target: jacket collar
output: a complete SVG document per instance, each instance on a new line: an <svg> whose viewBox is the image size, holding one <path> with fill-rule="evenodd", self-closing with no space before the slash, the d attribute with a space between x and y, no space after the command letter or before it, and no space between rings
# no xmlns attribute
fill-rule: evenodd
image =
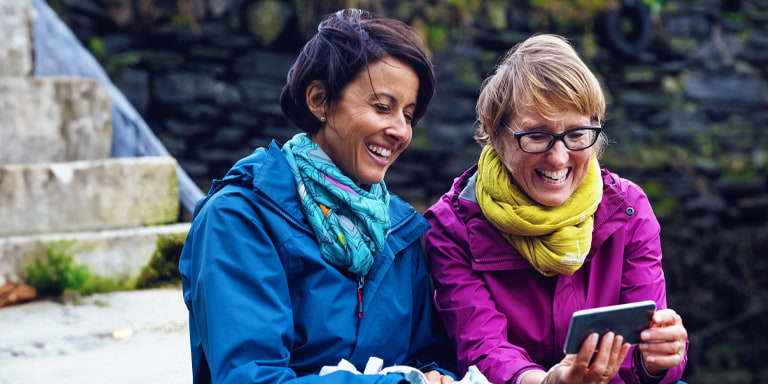
<svg viewBox="0 0 768 384"><path fill-rule="evenodd" d="M255 150L248 156L238 161L228 172L223 179L214 181L210 191L208 197L226 185L233 184L249 188L269 205L270 209L292 220L299 226L306 230L311 230L301 209L290 167L287 162L281 150L282 145L273 139L267 148L261 147ZM395 242L390 245L399 249L405 247L419 237L428 227L426 220L411 206L396 196L391 194L389 210L391 227L390 234L397 234Z"/></svg>

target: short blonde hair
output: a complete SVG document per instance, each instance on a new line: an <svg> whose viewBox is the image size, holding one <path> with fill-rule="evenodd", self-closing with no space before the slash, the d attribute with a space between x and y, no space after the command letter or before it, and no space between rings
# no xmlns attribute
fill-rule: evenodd
<svg viewBox="0 0 768 384"><path fill-rule="evenodd" d="M564 37L548 34L541 34L529 38L513 47L503 56L494 73L483 82L481 92L476 105L477 121L477 128L474 138L481 145L492 145L504 128L504 124L515 119L517 109L531 108L547 119L556 119L558 111L569 110L590 116L597 125L602 122L606 107L604 94L596 77L580 58L571 44ZM601 154L607 142L602 134L596 153Z"/></svg>

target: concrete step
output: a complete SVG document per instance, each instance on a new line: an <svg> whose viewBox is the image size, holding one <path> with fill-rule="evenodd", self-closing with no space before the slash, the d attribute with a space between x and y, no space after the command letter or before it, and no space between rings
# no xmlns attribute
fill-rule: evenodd
<svg viewBox="0 0 768 384"><path fill-rule="evenodd" d="M0 156L0 164L26 164L101 159L110 157L112 141L111 104L107 89L95 79L68 77L33 78L29 77L0 77L0 143L4 143Z"/></svg>
<svg viewBox="0 0 768 384"><path fill-rule="evenodd" d="M2 15L2 21L0 24L0 48L0 76L27 76L31 75L33 66L32 47L32 35L30 18L31 14L31 1L5 0L0 0L0 15Z"/></svg>
<svg viewBox="0 0 768 384"><path fill-rule="evenodd" d="M148 226L175 223L179 216L178 186L176 176L176 160L171 157L135 157L59 163L23 165L0 165L0 218L0 236L26 235L48 233L89 231Z"/></svg>
<svg viewBox="0 0 768 384"><path fill-rule="evenodd" d="M189 229L190 223L178 223L169 225L86 232L64 233L53 233L38 235L0 237L0 287L6 283L17 283L23 281L25 267L46 254L52 243L65 242L69 245L66 252L70 253L75 263L88 266L92 275L135 281L143 267L147 265L158 246L158 240L173 236L180 236L184 239Z"/></svg>

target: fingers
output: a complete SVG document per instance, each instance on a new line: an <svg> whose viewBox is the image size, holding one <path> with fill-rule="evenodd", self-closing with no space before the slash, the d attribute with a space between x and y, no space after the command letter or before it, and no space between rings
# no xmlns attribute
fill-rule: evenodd
<svg viewBox="0 0 768 384"><path fill-rule="evenodd" d="M591 364L586 370L584 376L587 382L597 382L604 383L608 381L616 375L630 348L629 344L624 342L624 338L620 335L615 334L612 332L608 332L601 338L598 350Z"/></svg>
<svg viewBox="0 0 768 384"><path fill-rule="evenodd" d="M667 326L676 325L682 325L682 320L681 316L671 309L667 308L655 312L652 318L651 328L663 327Z"/></svg>
<svg viewBox="0 0 768 384"><path fill-rule="evenodd" d="M641 342L638 347L643 354L643 358L647 369L652 373L660 373L667 369L677 366L684 360L686 351L686 342L688 335L687 331L683 325L681 317L672 309L664 309L656 312L652 319L651 328L644 330L641 334Z"/></svg>
<svg viewBox="0 0 768 384"><path fill-rule="evenodd" d="M583 343L578 354L567 355L559 364L565 371L558 375L562 379L561 382L578 383L605 383L609 381L617 374L622 363L630 350L630 344L626 343L623 337L612 332L608 332L601 337L596 333L591 334Z"/></svg>
<svg viewBox="0 0 768 384"><path fill-rule="evenodd" d="M440 372L435 370L433 370L425 373L425 375L428 380L430 384L441 384L441 376L442 376Z"/></svg>
<svg viewBox="0 0 768 384"><path fill-rule="evenodd" d="M645 365L649 372L653 374L658 374L670 368L675 367L682 363L685 358L686 348L686 342L678 341L663 342L641 343L639 346L641 352L642 352Z"/></svg>
<svg viewBox="0 0 768 384"><path fill-rule="evenodd" d="M431 370L433 371L426 372L425 375L427 379L430 384L444 384L453 383L454 379L448 375L444 375L440 372L436 370Z"/></svg>
<svg viewBox="0 0 768 384"><path fill-rule="evenodd" d="M592 333L586 338L577 354L568 354L546 374L547 379L543 382L550 383L585 383L584 376L588 370L590 362L596 351L599 338L598 333Z"/></svg>
<svg viewBox="0 0 768 384"><path fill-rule="evenodd" d="M688 333L682 323L682 319L673 309L665 309L656 312L653 317L651 327L641 332L641 337L640 350L649 352L673 354L681 352L685 347L685 343L688 337Z"/></svg>
<svg viewBox="0 0 768 384"><path fill-rule="evenodd" d="M574 360L572 365L580 369L587 369L597 349L600 338L597 333L591 333L583 343L579 351Z"/></svg>

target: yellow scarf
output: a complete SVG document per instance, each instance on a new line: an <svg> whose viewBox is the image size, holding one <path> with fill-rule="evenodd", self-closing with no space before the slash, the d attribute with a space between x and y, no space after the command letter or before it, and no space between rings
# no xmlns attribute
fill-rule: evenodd
<svg viewBox="0 0 768 384"><path fill-rule="evenodd" d="M476 194L479 205L484 215L503 235L531 264L537 271L546 276L552 276L556 274L572 274L581 267L591 247L594 214L602 197L602 181L600 177L599 165L595 157L591 160L584 180L565 203L556 207L548 207L539 204L530 198L514 184L508 171L492 147L488 146L483 149L479 160L476 187Z"/></svg>

